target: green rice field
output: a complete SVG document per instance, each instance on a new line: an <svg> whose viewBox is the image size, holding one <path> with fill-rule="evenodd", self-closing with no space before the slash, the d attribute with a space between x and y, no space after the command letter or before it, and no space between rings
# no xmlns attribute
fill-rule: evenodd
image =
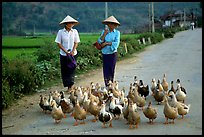
<svg viewBox="0 0 204 137"><path fill-rule="evenodd" d="M12 49L6 48L8 49L2 49L2 55L10 59L14 59L17 55L25 53L26 54L31 54L31 55L38 49L36 48L24 48Z"/></svg>
<svg viewBox="0 0 204 137"><path fill-rule="evenodd" d="M28 54L33 54L40 46L45 45L46 42L53 42L53 44L55 44L54 41L56 36L55 35L52 35L48 36L35 36L37 37L29 36L3 36L2 39L2 55L6 56L8 59L12 59L16 57L16 55L23 53ZM81 33L80 36L80 41L84 43L89 42L89 43L93 43L99 38L100 34L95 33L93 34L85 33ZM120 38L134 37L138 36L135 34L125 34L120 36L122 37Z"/></svg>

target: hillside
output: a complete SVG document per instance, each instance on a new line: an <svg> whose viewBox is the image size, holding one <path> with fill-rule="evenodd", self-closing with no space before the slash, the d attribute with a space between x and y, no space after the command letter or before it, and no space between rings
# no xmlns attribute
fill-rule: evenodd
<svg viewBox="0 0 204 137"><path fill-rule="evenodd" d="M70 15L79 21L81 24L75 27L81 32L100 32L103 27L101 22L105 17L105 2L2 2L2 34L10 34L15 33L15 31L31 33L36 32L55 32L61 27L57 24L67 16L65 15ZM113 15L116 17L121 24L120 29L123 32L130 32L134 28L140 29L142 27L146 24L148 24L148 18L149 2L108 2L108 16ZM155 17L159 19L160 16L172 10L182 10L185 8L187 14L193 11L194 14L201 15L202 13L200 6L200 2L154 2L154 11Z"/></svg>

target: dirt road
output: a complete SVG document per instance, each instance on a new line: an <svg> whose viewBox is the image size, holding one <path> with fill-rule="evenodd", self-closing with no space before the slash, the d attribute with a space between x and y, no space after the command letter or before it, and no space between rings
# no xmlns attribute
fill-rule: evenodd
<svg viewBox="0 0 204 137"><path fill-rule="evenodd" d="M178 78L181 80L182 84L187 90L187 95L186 104L191 104L190 112L183 119L179 118L175 120L175 124L163 124L165 120L163 112L163 105L157 105L152 96L148 96L147 101L152 99L153 105L158 111L158 116L153 125L148 124L148 119L145 118L143 113L140 110L141 121L138 129L129 129L129 126L124 119L114 120L113 123L113 128L101 128L102 124L99 122L90 122L93 118L92 116L88 116L86 120L86 124L84 125L73 126L74 122L73 117L68 116L65 120L64 118L60 124L54 124L53 120L49 114L44 114L38 106L40 94L46 94L51 90L63 90L62 85L56 86L43 92L31 96L25 97L8 110L2 111L2 134L13 134L18 135L22 134L37 135L43 134L74 135L94 135L99 134L122 135L175 135L202 135L202 29L196 29L194 30L189 30L177 33L173 39L168 39L158 44L147 47L145 51L138 54L135 54L133 58L123 61L117 62L115 79L119 81L119 88L125 87L126 93L128 92L129 86L133 81L133 77L136 75L139 79L143 79L145 83L150 85L152 78L162 79L164 73L167 73L167 82L174 81ZM103 84L102 70L100 69L81 77L77 79L76 87L81 85L86 86L92 81Z"/></svg>

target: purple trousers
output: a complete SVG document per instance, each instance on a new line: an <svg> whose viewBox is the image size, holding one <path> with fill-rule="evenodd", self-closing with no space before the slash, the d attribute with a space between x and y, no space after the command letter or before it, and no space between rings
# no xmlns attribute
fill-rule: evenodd
<svg viewBox="0 0 204 137"><path fill-rule="evenodd" d="M117 58L117 52L116 52L112 54L102 54L103 58L103 72L105 85L107 88L108 84L108 82L110 79L113 83L114 77L115 69Z"/></svg>
<svg viewBox="0 0 204 137"><path fill-rule="evenodd" d="M67 67L67 65L68 61L66 56L64 56L60 55L61 72L62 81L64 86L64 87L68 87L70 88L74 83L74 75L75 69L71 69Z"/></svg>

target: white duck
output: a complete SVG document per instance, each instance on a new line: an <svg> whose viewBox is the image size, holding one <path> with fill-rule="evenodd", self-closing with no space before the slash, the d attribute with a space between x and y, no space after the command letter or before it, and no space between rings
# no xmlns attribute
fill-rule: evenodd
<svg viewBox="0 0 204 137"><path fill-rule="evenodd" d="M112 127L112 117L111 112L110 114L107 110L106 112L106 107L105 109L106 105L104 102L101 106L101 110L100 110L99 114L98 118L99 116L99 121L103 123L102 127L105 128L106 127L105 124L109 123L109 127Z"/></svg>
<svg viewBox="0 0 204 137"><path fill-rule="evenodd" d="M178 114L182 116L182 120L184 117L184 115L188 114L190 109L191 104L187 105L183 103L177 101L176 97L174 93L175 92L170 92L169 95L170 98L171 96L171 101L170 99L169 104L173 107L177 107L178 109Z"/></svg>
<svg viewBox="0 0 204 137"><path fill-rule="evenodd" d="M181 86L178 82L177 87L176 97L177 101L183 102L184 103L186 96L186 94L181 90Z"/></svg>
<svg viewBox="0 0 204 137"><path fill-rule="evenodd" d="M123 107L121 105L117 104L116 103L116 98L113 96L112 96L109 108L109 110L114 116L114 117L118 116L117 117L118 120L120 116L123 112L122 111Z"/></svg>
<svg viewBox="0 0 204 137"><path fill-rule="evenodd" d="M180 79L177 79L176 83L179 84L180 84L181 90L186 94L187 94L186 91L186 90L182 85L180 81Z"/></svg>

